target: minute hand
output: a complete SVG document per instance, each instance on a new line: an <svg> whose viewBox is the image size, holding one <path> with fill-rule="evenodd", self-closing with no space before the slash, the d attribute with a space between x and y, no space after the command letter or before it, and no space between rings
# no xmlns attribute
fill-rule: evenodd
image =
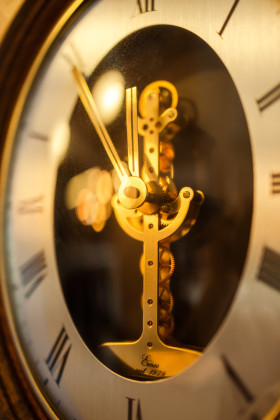
<svg viewBox="0 0 280 420"><path fill-rule="evenodd" d="M121 181L122 182L129 176L124 166L106 129L101 118L96 105L86 81L83 75L79 69L74 65L72 69L78 89L79 96L88 115L102 143L109 158Z"/></svg>

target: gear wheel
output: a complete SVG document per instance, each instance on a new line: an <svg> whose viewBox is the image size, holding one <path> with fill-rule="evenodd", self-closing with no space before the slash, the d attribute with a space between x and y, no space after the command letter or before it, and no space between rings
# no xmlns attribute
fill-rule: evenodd
<svg viewBox="0 0 280 420"><path fill-rule="evenodd" d="M169 248L160 246L159 249L159 281L160 283L166 281L172 274L174 270L175 264L175 260L173 255Z"/></svg>

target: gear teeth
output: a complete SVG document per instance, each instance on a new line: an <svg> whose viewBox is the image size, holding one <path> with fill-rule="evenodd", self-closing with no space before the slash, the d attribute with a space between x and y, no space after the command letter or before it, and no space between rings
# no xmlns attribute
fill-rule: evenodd
<svg viewBox="0 0 280 420"><path fill-rule="evenodd" d="M174 256L168 247L161 246L159 249L159 315L158 332L161 339L164 340L168 339L172 333L174 329L174 319L172 313L174 301L172 294L170 291L170 278L174 270L175 264Z"/></svg>
<svg viewBox="0 0 280 420"><path fill-rule="evenodd" d="M162 228L166 227L172 222L173 218L171 219L165 219L161 218L160 223L160 228Z"/></svg>
<svg viewBox="0 0 280 420"><path fill-rule="evenodd" d="M174 298L172 293L170 291L170 310L172 311L173 310L174 302Z"/></svg>
<svg viewBox="0 0 280 420"><path fill-rule="evenodd" d="M167 271L168 269L168 275L162 276L160 280L165 282L168 276L170 278L174 271L175 265L175 261L174 257L172 253L168 248L164 247L160 247L159 258L160 271Z"/></svg>

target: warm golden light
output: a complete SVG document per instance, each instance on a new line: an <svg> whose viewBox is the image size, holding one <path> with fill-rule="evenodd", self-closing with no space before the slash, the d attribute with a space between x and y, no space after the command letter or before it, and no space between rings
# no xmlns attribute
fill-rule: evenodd
<svg viewBox="0 0 280 420"><path fill-rule="evenodd" d="M70 140L70 128L68 123L64 121L57 125L53 131L51 138L51 151L54 158L57 163L60 163L64 158L68 148Z"/></svg>
<svg viewBox="0 0 280 420"><path fill-rule="evenodd" d="M125 92L124 86L125 82L122 74L116 71L109 71L100 77L94 86L92 91L93 97L97 105L100 115L102 119L105 124L109 124L116 118L120 111L123 103Z"/></svg>
<svg viewBox="0 0 280 420"><path fill-rule="evenodd" d="M91 226L96 232L100 232L104 227L108 218L110 217L112 209L111 208L111 201L114 191L112 177L110 173L97 167L94 167L72 178L69 182L66 191L65 201L68 209L75 209L76 215L79 221L84 225Z"/></svg>

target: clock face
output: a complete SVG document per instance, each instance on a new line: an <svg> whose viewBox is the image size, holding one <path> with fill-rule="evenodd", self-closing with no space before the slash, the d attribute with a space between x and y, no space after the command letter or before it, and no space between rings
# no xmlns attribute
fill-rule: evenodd
<svg viewBox="0 0 280 420"><path fill-rule="evenodd" d="M1 230L2 286L8 320L22 364L42 405L51 417L67 419L118 418L126 420L172 419L261 419L268 413L279 395L280 379L278 320L280 316L280 262L279 221L280 197L279 134L280 130L279 39L280 6L278 1L233 2L177 1L171 7L168 1L103 0L98 2L74 2L51 29L27 75L11 114L2 161L1 184Z"/></svg>

